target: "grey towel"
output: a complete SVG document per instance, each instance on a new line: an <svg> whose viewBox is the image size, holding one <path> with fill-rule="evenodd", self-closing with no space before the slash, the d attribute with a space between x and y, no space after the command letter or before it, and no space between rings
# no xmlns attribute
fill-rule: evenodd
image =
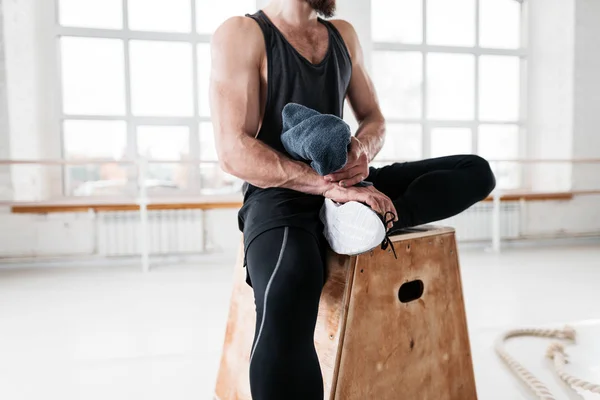
<svg viewBox="0 0 600 400"><path fill-rule="evenodd" d="M284 148L294 159L309 161L312 168L322 176L335 172L343 168L347 162L348 150L351 140L351 131L349 126L341 119L333 115L322 114L314 110L296 103L288 103L282 111L283 131L281 138Z"/></svg>

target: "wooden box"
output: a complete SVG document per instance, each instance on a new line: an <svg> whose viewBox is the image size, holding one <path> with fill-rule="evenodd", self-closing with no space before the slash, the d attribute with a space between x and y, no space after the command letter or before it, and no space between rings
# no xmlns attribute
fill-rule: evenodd
<svg viewBox="0 0 600 400"><path fill-rule="evenodd" d="M315 341L324 379L325 399L332 400L467 400L476 399L475 385L465 313L454 229L426 226L408 230L392 238L398 258L394 258L390 250L377 249L358 256L342 256L331 253L328 259L328 276L321 298ZM254 299L251 288L245 284L245 270L239 264L235 270L235 279L225 340L215 392L215 400L251 400L248 373L249 358L255 325Z"/></svg>

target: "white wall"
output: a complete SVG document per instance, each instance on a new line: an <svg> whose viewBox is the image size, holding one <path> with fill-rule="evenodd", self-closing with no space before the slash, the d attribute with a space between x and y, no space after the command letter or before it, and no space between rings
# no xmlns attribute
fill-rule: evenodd
<svg viewBox="0 0 600 400"><path fill-rule="evenodd" d="M573 157L578 158L600 158L600 0L578 0L575 17L575 27L574 82L573 148ZM575 166L573 176L573 188L578 189L600 188L600 164L589 166Z"/></svg>
<svg viewBox="0 0 600 400"><path fill-rule="evenodd" d="M80 256L94 255L95 249L95 233L94 216L84 213L37 215L4 213L0 212L0 257L19 257Z"/></svg>
<svg viewBox="0 0 600 400"><path fill-rule="evenodd" d="M10 146L8 116L7 89L6 70L5 63L6 59L5 56L3 28L4 24L3 15L2 1L0 0L0 159L8 159L10 154L9 148ZM12 198L12 188L10 170L9 166L0 166L0 200Z"/></svg>
<svg viewBox="0 0 600 400"><path fill-rule="evenodd" d="M3 0L3 28L1 33L5 54L6 85L8 100L8 117L4 119L11 129L0 132L0 137L7 142L8 154L0 158L23 159L41 159L58 158L60 154L60 138L56 115L56 92L55 88L56 64L54 41L50 34L54 22L52 1L42 0ZM59 185L52 185L60 176L60 170L33 166L19 166L11 168L13 200L25 201L34 200L41 200L61 189Z"/></svg>
<svg viewBox="0 0 600 400"><path fill-rule="evenodd" d="M574 92L573 88L574 66L573 60L575 40L574 31L574 20L575 0L529 0L527 4L528 8L528 63L527 146L526 153L528 157L540 159L572 158L573 111L574 103ZM570 190L571 168L567 166L553 165L536 165L531 169L530 186L532 190Z"/></svg>
<svg viewBox="0 0 600 400"><path fill-rule="evenodd" d="M9 99L8 106L9 113L8 118L10 129L10 157L16 159L29 159L44 158L43 147L39 133L38 86L37 68L39 61L35 50L37 46L37 37L35 27L35 1L31 0L18 1L14 0L4 0L4 37L6 60L7 87ZM12 168L14 190L23 199L35 198L35 192L42 184L42 178L39 168Z"/></svg>
<svg viewBox="0 0 600 400"><path fill-rule="evenodd" d="M529 48L528 156L534 158L600 158L600 73L600 2L595 0L528 0L529 12ZM600 196L583 196L572 201L529 203L526 207L525 233L534 236L547 236L566 233L570 234L600 232ZM534 190L600 190L600 164L580 165L572 167L546 166L532 168L531 185Z"/></svg>

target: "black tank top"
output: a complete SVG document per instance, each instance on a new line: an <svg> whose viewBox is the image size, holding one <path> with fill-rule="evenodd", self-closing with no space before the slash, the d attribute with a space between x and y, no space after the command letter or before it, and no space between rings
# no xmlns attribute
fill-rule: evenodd
<svg viewBox="0 0 600 400"><path fill-rule="evenodd" d="M282 111L285 105L291 102L300 104L326 114L332 114L342 118L344 101L350 80L352 67L349 53L340 34L333 24L320 18L317 20L327 28L329 41L327 52L322 61L317 64L313 64L300 54L285 38L264 12L260 11L248 16L257 22L262 31L265 41L267 61L267 92L264 116L257 138L278 151L287 154L281 142L282 124ZM294 225L314 228L318 222L318 210L323 201L323 197L309 195L287 189L275 188L262 189L244 184L244 204L239 214L239 224L247 244L254 237L265 230L278 226Z"/></svg>
<svg viewBox="0 0 600 400"><path fill-rule="evenodd" d="M328 21L318 19L328 30L329 44L326 54L321 62L313 64L300 54L285 38L282 34L261 10L253 15L248 16L257 22L263 33L265 41L267 57L267 99L262 125L257 138L279 151L286 153L281 141L282 121L282 111L285 105L291 102L298 103L322 113L343 117L343 105L351 75L351 62L347 49L341 36L335 27Z"/></svg>

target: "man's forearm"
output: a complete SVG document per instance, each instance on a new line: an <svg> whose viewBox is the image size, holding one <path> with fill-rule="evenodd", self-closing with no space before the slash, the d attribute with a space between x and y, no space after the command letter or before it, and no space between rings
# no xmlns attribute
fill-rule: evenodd
<svg viewBox="0 0 600 400"><path fill-rule="evenodd" d="M225 152L221 156L221 165L225 171L255 186L263 188L277 187L286 188L309 194L322 195L332 184L327 182L308 165L290 158L274 150L262 142L250 136L242 136Z"/></svg>
<svg viewBox="0 0 600 400"><path fill-rule="evenodd" d="M383 146L385 135L385 121L383 117L377 116L378 117L367 118L361 122L357 131L356 136L362 144L369 158L369 162L373 160Z"/></svg>

